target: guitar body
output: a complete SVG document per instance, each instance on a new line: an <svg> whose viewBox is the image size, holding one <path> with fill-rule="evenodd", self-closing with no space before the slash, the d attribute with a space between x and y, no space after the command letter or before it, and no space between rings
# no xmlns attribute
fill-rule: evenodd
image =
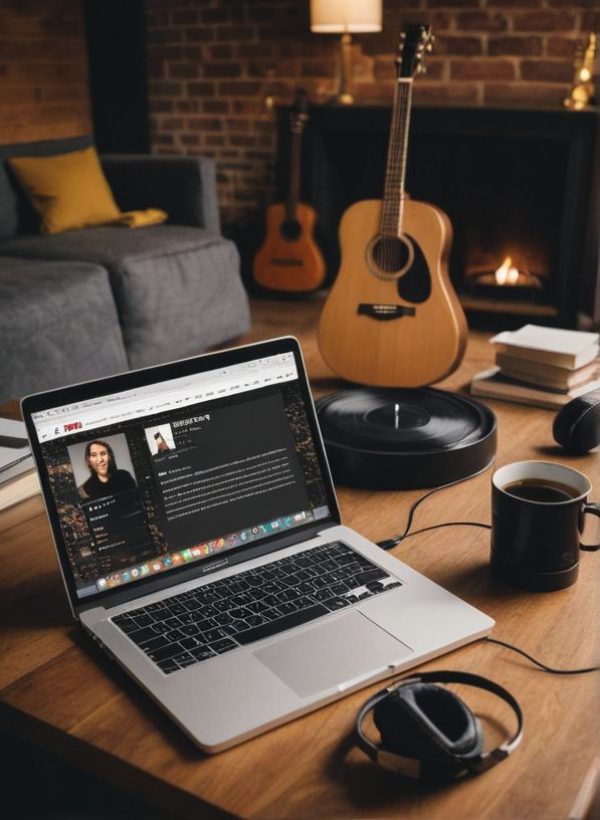
<svg viewBox="0 0 600 820"><path fill-rule="evenodd" d="M266 218L267 230L265 240L254 259L253 273L255 281L263 287L271 290L302 293L315 290L323 284L326 271L324 261L320 251L313 238L314 229L317 219L315 210L309 205L300 202L295 205L295 220L288 220L286 216L286 207L284 203L277 203L267 207Z"/></svg>
<svg viewBox="0 0 600 820"><path fill-rule="evenodd" d="M447 265L452 233L449 221L443 212L430 204L405 199L403 207L402 235L407 238L410 265L399 277L385 279L375 274L369 250L380 231L382 201L369 200L356 203L343 214L340 227L341 264L337 278L324 306L319 325L319 348L328 365L344 379L366 385L384 387L418 387L437 382L456 369L465 351L467 336L467 324L461 305L449 279Z"/></svg>

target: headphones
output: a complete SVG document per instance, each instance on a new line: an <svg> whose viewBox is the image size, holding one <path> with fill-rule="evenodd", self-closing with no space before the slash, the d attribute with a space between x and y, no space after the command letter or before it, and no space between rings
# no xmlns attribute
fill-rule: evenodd
<svg viewBox="0 0 600 820"><path fill-rule="evenodd" d="M408 777L433 781L452 780L468 774L478 774L488 770L509 756L519 744L523 735L523 714L517 701L509 692L491 680L473 674L458 672L440 671L408 677L379 692L366 701L358 713L355 728L355 742L375 763ZM492 751L483 752L483 735L480 722L462 700L449 690L434 683L461 683L491 692L509 704L517 717L517 729L514 735ZM363 728L365 718L372 709L374 722L381 735L381 742L378 746L366 737Z"/></svg>

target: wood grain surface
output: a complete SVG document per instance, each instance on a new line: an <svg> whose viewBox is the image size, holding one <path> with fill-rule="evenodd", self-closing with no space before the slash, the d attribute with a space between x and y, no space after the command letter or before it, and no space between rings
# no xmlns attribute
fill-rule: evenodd
<svg viewBox="0 0 600 820"><path fill-rule="evenodd" d="M373 686L212 758L201 754L132 681L95 646L71 620L42 503L39 496L0 513L0 725L168 811L174 817L340 818L363 817L499 819L530 818L548 820L571 817L574 804L584 813L594 791L589 785L599 747L599 673L577 676L553 676L539 670L514 653L486 642L477 642L420 667L467 671L491 677L518 697L525 715L525 738L513 756L486 774L441 788L403 780L369 762L349 741L358 707L380 686ZM582 553L580 577L573 587L553 593L527 593L493 581L488 572L489 532L476 527L452 527L409 537L394 550L399 558L497 619L494 636L517 644L554 667L579 667L600 663L600 553ZM498 418L499 439L496 466L526 458L556 460L584 471L595 486L594 498L600 501L600 457L597 452L576 458L567 457L552 443L552 411L489 401ZM244 342L293 333L301 340L316 396L344 387L327 369L317 350L316 326L322 302L316 299L305 303L264 301L253 304L253 329ZM376 541L402 531L409 506L423 491L385 492L338 489L343 521ZM434 495L417 510L414 529L458 519L490 522L490 470L481 476ZM488 747L514 728L509 708L485 693L464 688L458 690L482 719ZM442 386L461 391L473 373L491 364L493 352L484 335L471 334L466 357L460 369ZM201 691L189 691L190 700L203 697ZM15 403L0 409L16 413Z"/></svg>

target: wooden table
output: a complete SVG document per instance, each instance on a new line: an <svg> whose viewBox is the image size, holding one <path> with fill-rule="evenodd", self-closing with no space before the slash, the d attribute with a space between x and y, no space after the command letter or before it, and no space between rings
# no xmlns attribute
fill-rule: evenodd
<svg viewBox="0 0 600 820"><path fill-rule="evenodd" d="M40 496L0 513L0 725L174 814L192 818L228 816L271 818L345 817L494 818L568 818L575 804L585 810L594 789L593 774L599 748L599 673L576 676L554 676L539 670L514 653L481 641L420 667L468 671L491 677L518 697L525 714L525 739L515 754L487 774L438 789L406 781L376 767L348 742L359 705L381 686L373 686L217 756L203 756L159 709L72 624ZM580 578L572 588L552 593L526 593L492 581L488 573L489 531L472 527L452 527L414 536L394 549L398 557L497 619L494 636L521 646L554 667L580 667L600 663L600 554L582 553ZM497 466L526 458L548 459L575 466L589 475L600 501L600 458L597 452L578 458L568 457L552 443L552 411L492 401L499 428ZM316 395L341 388L323 363L316 344L315 324L320 305L316 302L259 302L254 304L254 328L247 341L294 332L301 340ZM376 541L402 531L409 506L423 491L387 492L338 489L343 521ZM435 495L417 510L415 529L450 520L490 521L490 472ZM476 690L458 690L482 718L489 745L514 727L509 708ZM492 363L492 351L483 335L473 334L464 364L442 387L463 389L472 374ZM203 697L201 692L189 692L190 699ZM16 403L2 409L16 411Z"/></svg>

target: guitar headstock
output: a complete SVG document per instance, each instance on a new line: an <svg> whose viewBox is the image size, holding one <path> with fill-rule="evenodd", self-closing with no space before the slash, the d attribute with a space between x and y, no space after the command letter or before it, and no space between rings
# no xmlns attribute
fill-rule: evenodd
<svg viewBox="0 0 600 820"><path fill-rule="evenodd" d="M396 60L397 74L398 78L410 78L419 73L424 73L423 59L426 52L431 52L433 40L429 24L407 24L402 31Z"/></svg>
<svg viewBox="0 0 600 820"><path fill-rule="evenodd" d="M308 108L308 98L306 92L302 89L298 89L295 94L294 104L290 116L290 129L293 134L302 134L305 126L309 119Z"/></svg>

